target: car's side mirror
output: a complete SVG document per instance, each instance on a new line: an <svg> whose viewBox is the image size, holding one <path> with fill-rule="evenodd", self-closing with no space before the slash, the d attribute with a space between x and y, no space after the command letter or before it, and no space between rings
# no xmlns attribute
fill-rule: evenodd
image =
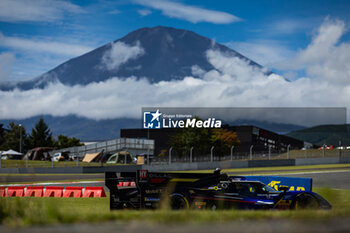
<svg viewBox="0 0 350 233"><path fill-rule="evenodd" d="M279 186L278 189L278 191L282 191L285 192L289 190L289 187L287 186Z"/></svg>

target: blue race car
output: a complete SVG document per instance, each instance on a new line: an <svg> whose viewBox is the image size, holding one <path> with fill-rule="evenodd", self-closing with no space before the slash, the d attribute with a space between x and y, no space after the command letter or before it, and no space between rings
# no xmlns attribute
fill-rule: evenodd
<svg viewBox="0 0 350 233"><path fill-rule="evenodd" d="M242 209L303 209L307 208L320 209L331 209L331 204L321 196L309 190L288 191L290 188L286 186L279 186L278 190L259 181L259 177L246 177L230 176L223 174L218 169L212 173L189 173L149 172L146 170L139 170L136 172L123 172L118 174L114 172L106 172L106 185L110 190L110 209L138 208L147 208L156 209L167 199L172 209L183 209L187 208L204 209L229 209L233 208ZM118 187L119 182L132 182L136 186L130 186ZM293 178L296 179L304 179L302 178Z"/></svg>

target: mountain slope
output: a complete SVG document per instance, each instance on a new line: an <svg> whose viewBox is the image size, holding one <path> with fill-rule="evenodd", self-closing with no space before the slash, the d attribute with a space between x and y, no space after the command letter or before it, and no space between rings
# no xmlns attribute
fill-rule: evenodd
<svg viewBox="0 0 350 233"><path fill-rule="evenodd" d="M72 59L58 66L52 70L32 80L18 83L17 87L26 90L37 87L42 88L51 82L58 81L66 85L85 85L94 82L104 81L112 77L126 78L132 76L148 78L150 82L168 81L174 79L182 79L187 76L195 76L191 68L195 66L205 71L215 69L208 61L206 54L207 49L216 49L230 56L235 56L246 59L252 65L261 68L261 66L233 50L230 49L225 46L218 44L207 38L190 31L160 26L152 28L144 28L131 32L124 37L111 43L105 45L78 57ZM113 45L120 45L131 46L124 49L124 53L128 53L132 46L138 47L142 50L140 54L132 59L128 59L116 67L109 67L104 66L105 59L113 49ZM14 86L3 84L0 88L4 90L12 89ZM115 51L118 56L123 53L123 48Z"/></svg>
<svg viewBox="0 0 350 233"><path fill-rule="evenodd" d="M350 124L346 124L342 125L325 125L317 126L305 129L293 131L287 134L286 135L294 138L312 143L320 146L324 144L338 146L340 140L342 145L350 145Z"/></svg>
<svg viewBox="0 0 350 233"><path fill-rule="evenodd" d="M26 128L26 132L30 134L32 129L41 117L45 120L54 136L58 136L60 134L66 135L70 137L75 137L80 139L83 141L99 141L120 138L120 129L133 128L141 128L142 124L141 119L121 119L99 120L99 121L71 115L62 117L56 117L45 115L44 116L38 116L29 118L22 120L0 120L0 124L4 124L4 128L8 128L8 124L12 121L16 124L21 124ZM302 128L301 126L268 122L253 120L239 120L231 122L224 122L225 124L234 125L253 125L278 133Z"/></svg>

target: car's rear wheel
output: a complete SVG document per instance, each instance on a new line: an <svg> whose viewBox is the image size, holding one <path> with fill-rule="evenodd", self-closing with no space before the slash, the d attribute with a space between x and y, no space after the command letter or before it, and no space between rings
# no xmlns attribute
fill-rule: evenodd
<svg viewBox="0 0 350 233"><path fill-rule="evenodd" d="M171 200L171 208L174 210L186 209L189 208L189 204L186 198L186 197L183 196L178 194L174 194L176 195L172 195Z"/></svg>
<svg viewBox="0 0 350 233"><path fill-rule="evenodd" d="M305 209L318 209L319 207L319 203L317 199L312 195L307 193L302 193L304 194L301 194L295 198L292 205L291 204L291 208L296 210Z"/></svg>

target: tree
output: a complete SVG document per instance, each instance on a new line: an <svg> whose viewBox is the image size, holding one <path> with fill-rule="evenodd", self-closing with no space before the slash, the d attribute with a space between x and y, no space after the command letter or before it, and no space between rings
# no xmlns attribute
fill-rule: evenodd
<svg viewBox="0 0 350 233"><path fill-rule="evenodd" d="M57 149L61 149L70 147L79 146L83 145L84 144L80 143L80 140L74 137L70 138L66 136L62 135L60 135L59 134L58 139L55 143L55 147L57 147Z"/></svg>
<svg viewBox="0 0 350 233"><path fill-rule="evenodd" d="M32 130L32 132L30 136L30 143L32 147L32 148L37 147L50 147L54 146L54 140L48 126L45 122L43 118L40 118L40 119Z"/></svg>
<svg viewBox="0 0 350 233"><path fill-rule="evenodd" d="M4 127L3 129L3 124L0 124L0 148L1 148L5 141L4 135L5 131Z"/></svg>
<svg viewBox="0 0 350 233"><path fill-rule="evenodd" d="M211 145L215 147L215 154L222 155L227 154L232 146L238 146L240 143L236 133L232 131L230 131L226 129L213 129L212 128L211 133L212 131L210 141L211 141Z"/></svg>
<svg viewBox="0 0 350 233"><path fill-rule="evenodd" d="M28 145L29 143L25 128L21 125L17 125L13 122L10 122L8 128L9 126L9 131L4 131L3 135L3 142L0 146L1 151L2 150L7 150L12 149L16 151L20 151L20 140L22 137L22 152L28 149Z"/></svg>
<svg viewBox="0 0 350 233"><path fill-rule="evenodd" d="M205 128L184 128L182 129L178 129L176 134L172 137L170 139L170 145L177 153L180 157L189 153L191 147L194 147L196 151L200 154L207 154L209 150L210 146L210 141L209 130Z"/></svg>
<svg viewBox="0 0 350 233"><path fill-rule="evenodd" d="M233 146L239 146L240 142L235 132L224 129L194 128L182 128L177 130L176 134L170 138L169 144L176 151L178 156L188 155L192 146L196 155L206 155L210 153L210 149L213 145L215 147L214 152L216 155L221 156L230 153L230 148Z"/></svg>

